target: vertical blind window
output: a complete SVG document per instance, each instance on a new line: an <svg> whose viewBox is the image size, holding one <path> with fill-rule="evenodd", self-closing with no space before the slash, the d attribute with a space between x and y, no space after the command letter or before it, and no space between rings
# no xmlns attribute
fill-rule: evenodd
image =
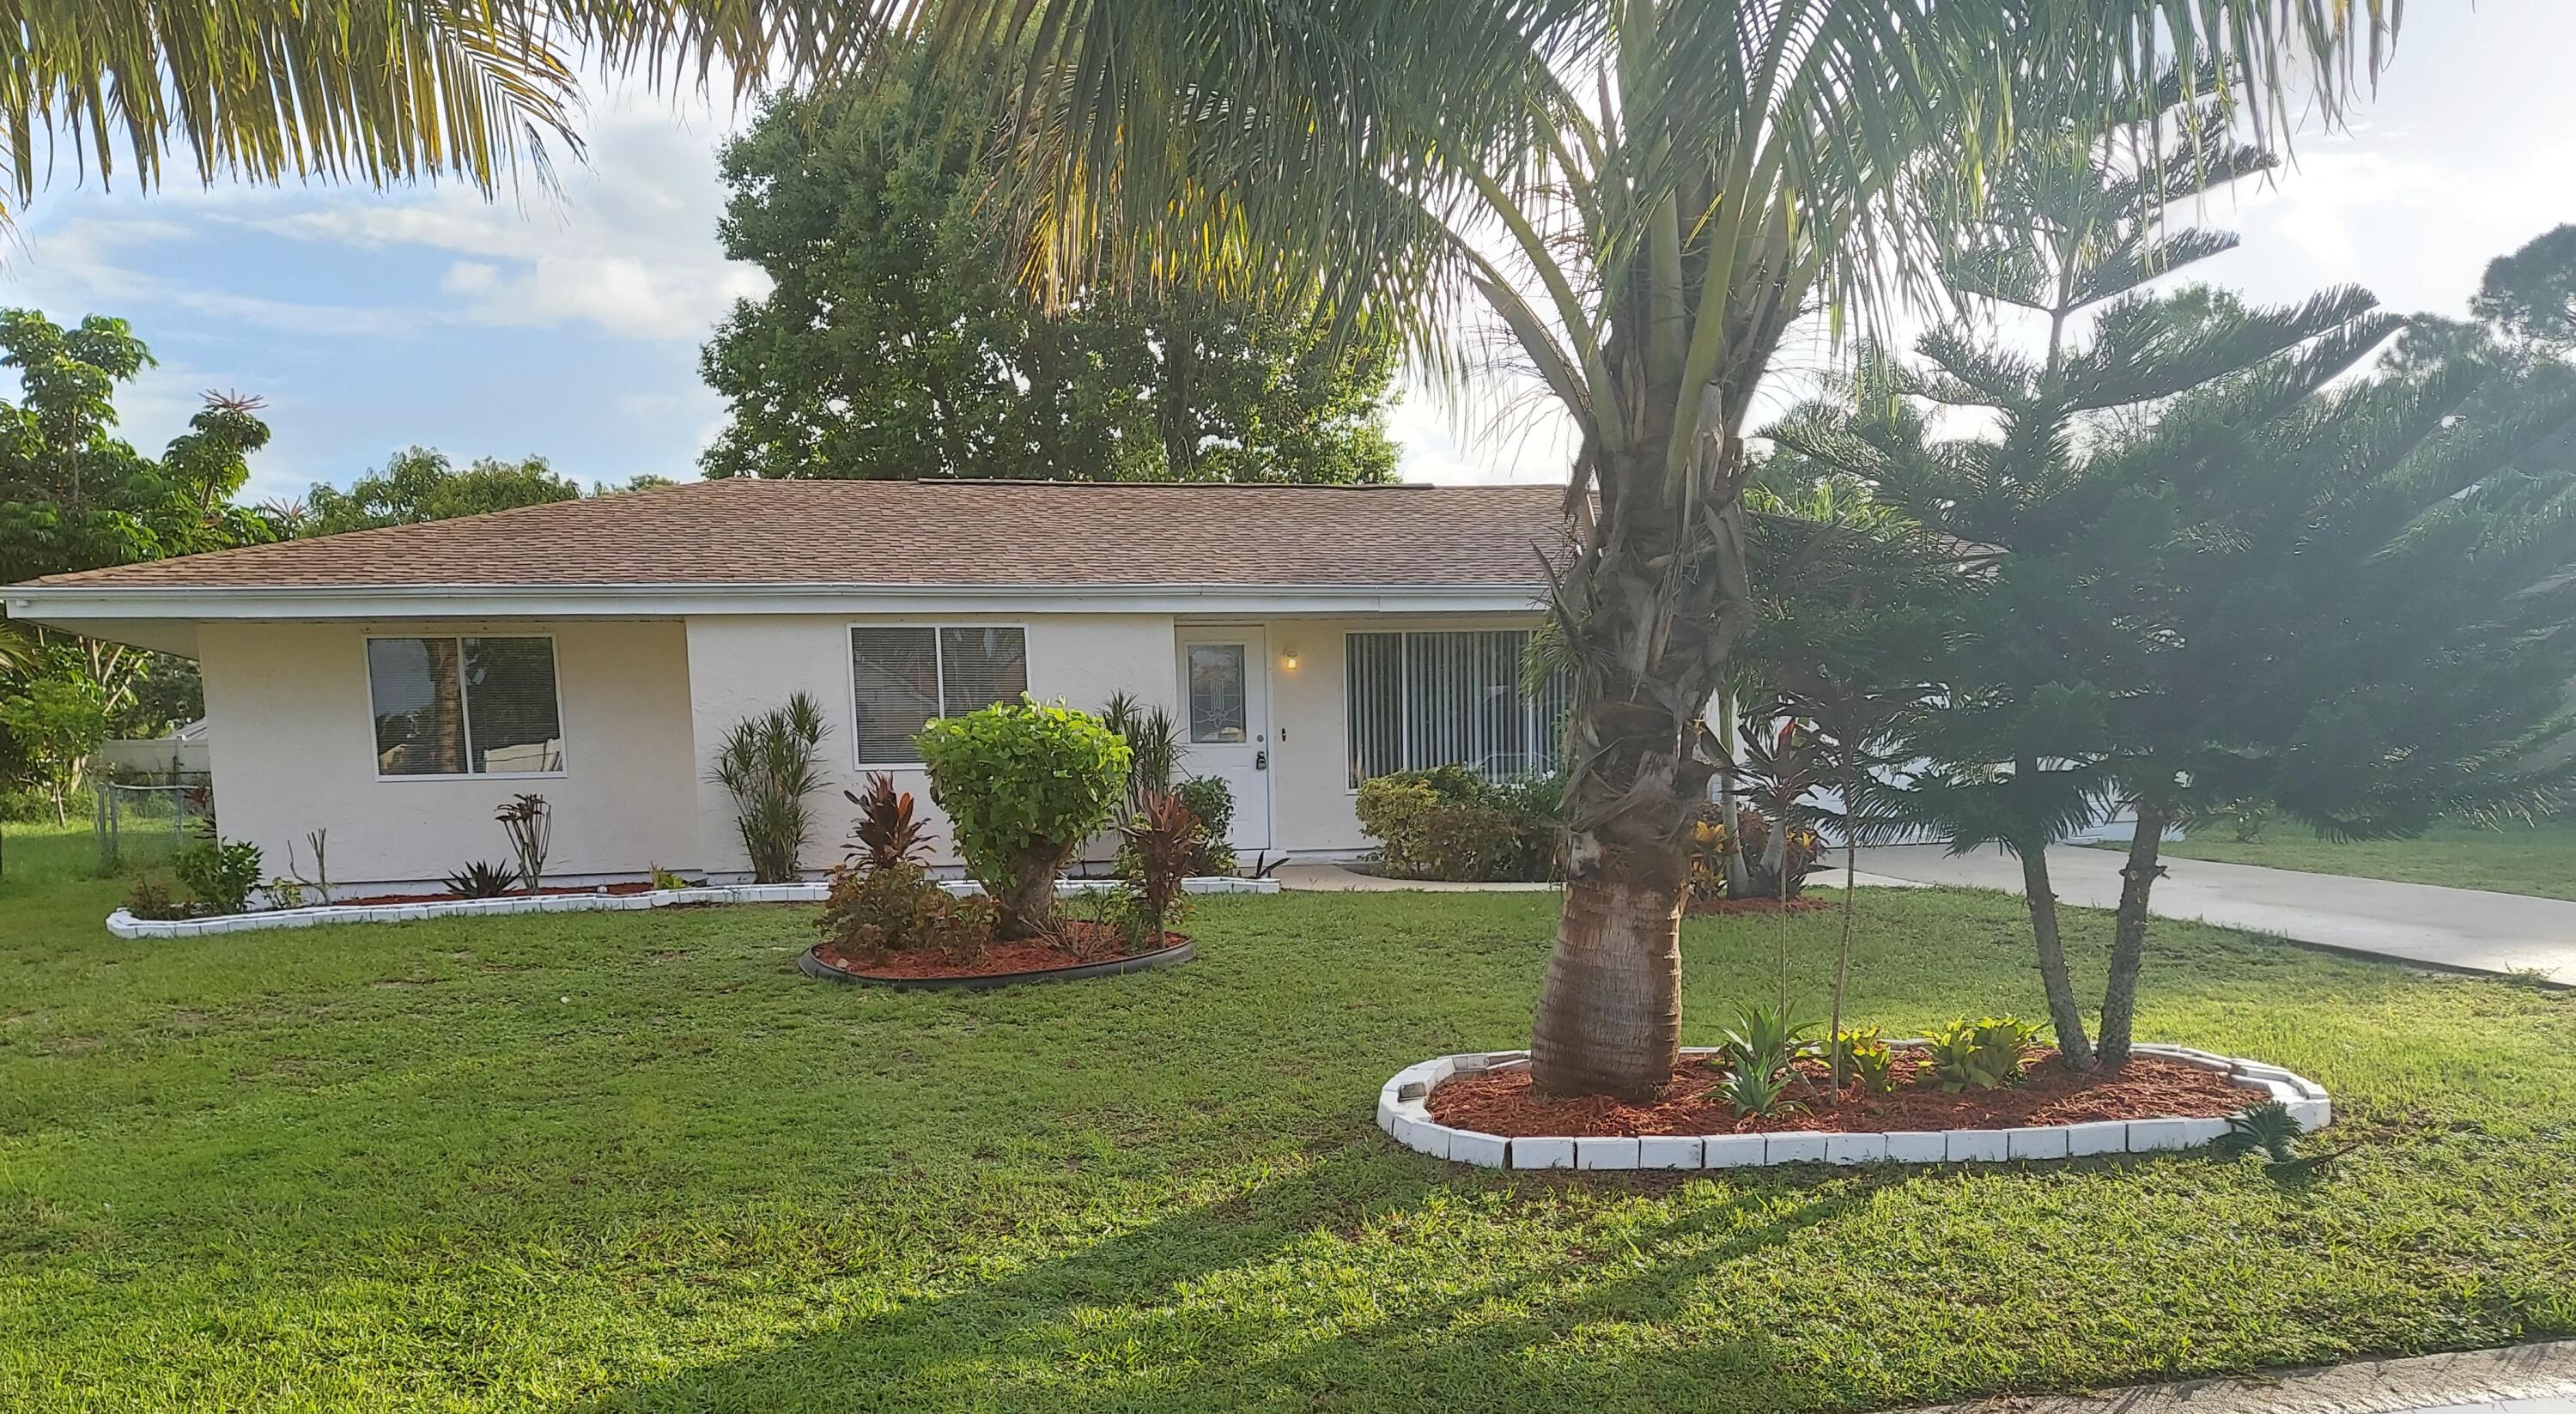
<svg viewBox="0 0 2576 1414"><path fill-rule="evenodd" d="M1570 696L1564 673L1553 673L1537 693L1525 692L1523 664L1530 636L1526 630L1353 634L1347 636L1347 697L1352 783L1398 771L1461 764L1496 782L1557 769L1561 723Z"/></svg>
<svg viewBox="0 0 2576 1414"><path fill-rule="evenodd" d="M906 627L854 627L851 632L859 760L866 763L901 764L919 759L913 739L930 719L969 712L1023 695L1027 687L1025 630L1015 627Z"/></svg>
<svg viewBox="0 0 2576 1414"><path fill-rule="evenodd" d="M553 641L545 637L373 638L366 643L379 775L393 776L448 776L474 774L550 774L563 770L562 741Z"/></svg>

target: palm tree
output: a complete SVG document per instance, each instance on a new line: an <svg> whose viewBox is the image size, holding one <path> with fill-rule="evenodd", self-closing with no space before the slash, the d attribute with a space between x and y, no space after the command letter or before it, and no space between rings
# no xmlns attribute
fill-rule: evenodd
<svg viewBox="0 0 2576 1414"><path fill-rule="evenodd" d="M1004 188L1035 286L1062 301L1100 284L1188 284L1323 299L1356 330L1396 338L1435 373L1468 377L1474 331L1501 329L1580 434L1565 496L1573 549L1554 563L1549 609L1573 664L1566 901L1533 1030L1533 1078L1547 1091L1649 1094L1667 1084L1679 1037L1678 934L1688 813L1705 795L1713 764L1697 749L1703 714L1752 618L1745 565L1744 432L1757 385L1793 322L1816 310L1867 314L1910 292L1944 237L1937 182L2000 147L2013 123L2107 115L2167 66L2234 74L2266 127L2280 122L2284 68L2304 69L2308 92L2331 115L2389 36L2395 6L2366 0L1538 0L876 0L890 37L995 79Z"/></svg>
<svg viewBox="0 0 2576 1414"><path fill-rule="evenodd" d="M843 7L821 0L286 0L137 0L124 4L45 5L0 27L0 120L18 140L0 144L0 172L22 206L52 174L94 172L103 182L123 174L149 189L182 161L201 179L403 182L444 177L493 191L525 166L543 181L554 148L578 155L579 65L595 61L602 72L644 72L658 84L701 83L728 72L742 88L828 67L836 56L861 52Z"/></svg>

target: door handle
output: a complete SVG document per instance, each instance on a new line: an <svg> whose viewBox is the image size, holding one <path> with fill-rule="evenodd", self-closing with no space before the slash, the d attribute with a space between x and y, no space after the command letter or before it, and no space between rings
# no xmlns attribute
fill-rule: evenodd
<svg viewBox="0 0 2576 1414"><path fill-rule="evenodd" d="M1266 750L1256 751L1253 767L1256 771L1266 771L1268 766L1268 754Z"/></svg>

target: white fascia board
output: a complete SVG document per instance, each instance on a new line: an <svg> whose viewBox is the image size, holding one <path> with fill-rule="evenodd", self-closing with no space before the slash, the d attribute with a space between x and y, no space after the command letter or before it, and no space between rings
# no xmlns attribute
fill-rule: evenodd
<svg viewBox="0 0 2576 1414"><path fill-rule="evenodd" d="M470 618L496 619L904 612L1135 613L1270 615L1444 612L1527 613L1539 606L1542 585L1210 585L1168 584L1085 586L782 583L725 585L485 586L424 585L356 589L297 586L115 588L32 586L0 588L10 617L37 622L164 619L197 620Z"/></svg>

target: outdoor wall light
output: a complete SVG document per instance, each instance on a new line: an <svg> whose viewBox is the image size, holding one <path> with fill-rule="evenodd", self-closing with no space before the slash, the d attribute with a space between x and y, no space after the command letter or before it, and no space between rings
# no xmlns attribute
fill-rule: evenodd
<svg viewBox="0 0 2576 1414"><path fill-rule="evenodd" d="M1294 649L1286 651L1283 655L1283 664L1286 669L1293 671L1298 667L1299 657Z"/></svg>

